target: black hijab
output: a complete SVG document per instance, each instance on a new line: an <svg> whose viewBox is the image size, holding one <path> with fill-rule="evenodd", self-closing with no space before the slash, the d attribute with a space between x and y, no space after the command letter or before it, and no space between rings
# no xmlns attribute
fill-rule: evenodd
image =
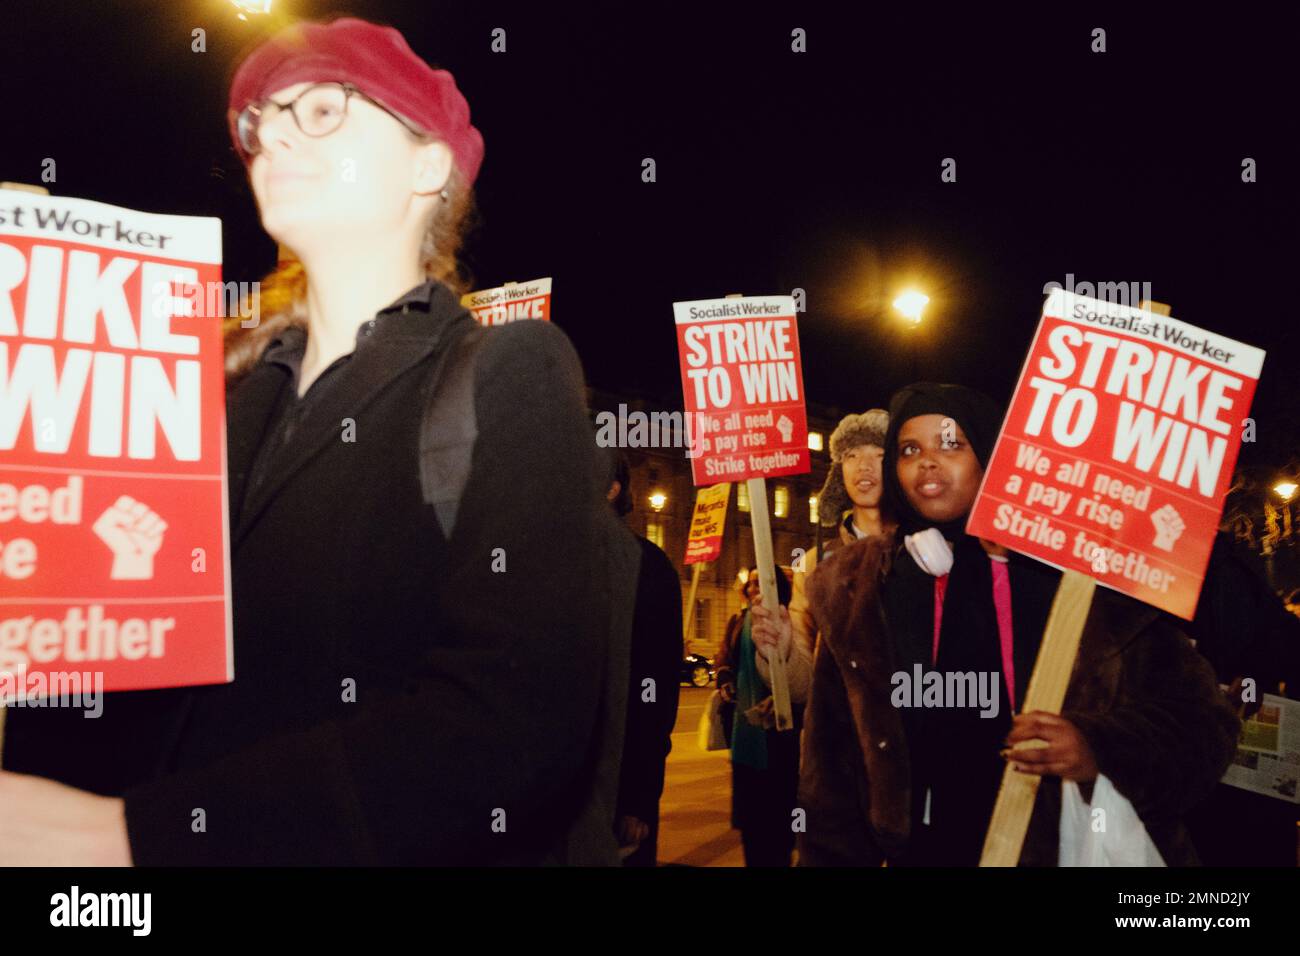
<svg viewBox="0 0 1300 956"><path fill-rule="evenodd" d="M987 395L961 385L922 382L903 387L891 397L889 409L889 423L885 441L883 472L885 506L899 523L900 536L936 526L948 540L955 541L964 531L966 515L941 525L927 520L914 509L902 489L897 477L898 435L902 425L909 419L926 414L937 414L952 418L966 435L982 468L987 466L1003 417L1003 410Z"/></svg>

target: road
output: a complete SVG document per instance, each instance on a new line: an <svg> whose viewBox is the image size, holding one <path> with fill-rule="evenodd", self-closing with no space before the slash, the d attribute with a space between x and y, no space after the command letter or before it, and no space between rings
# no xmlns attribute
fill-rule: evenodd
<svg viewBox="0 0 1300 956"><path fill-rule="evenodd" d="M731 785L729 751L704 752L696 742L698 724L713 687L702 689L683 686L681 693L678 717L672 738L672 749L666 765L665 789L661 802L658 853L660 865L721 866L744 866L739 832L730 828Z"/></svg>

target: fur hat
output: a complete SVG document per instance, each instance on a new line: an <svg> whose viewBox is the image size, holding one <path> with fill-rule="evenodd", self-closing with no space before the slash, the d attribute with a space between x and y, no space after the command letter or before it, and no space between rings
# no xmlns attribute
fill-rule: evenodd
<svg viewBox="0 0 1300 956"><path fill-rule="evenodd" d="M830 438L831 467L818 499L818 514L820 523L824 526L837 524L843 512L851 506L851 500L844 484L841 464L844 456L850 449L862 445L873 445L884 448L889 421L888 413L882 409L873 409L860 414L850 414L843 418L833 431Z"/></svg>

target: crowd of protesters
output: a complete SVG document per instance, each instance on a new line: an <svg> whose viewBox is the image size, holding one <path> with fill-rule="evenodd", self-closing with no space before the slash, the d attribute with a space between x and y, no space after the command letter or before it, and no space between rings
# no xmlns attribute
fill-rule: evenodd
<svg viewBox="0 0 1300 956"><path fill-rule="evenodd" d="M349 18L292 27L244 59L231 84L229 124L268 234L293 253L264 285L263 322L227 332L228 451L235 677L229 684L112 694L101 720L54 708L10 715L0 782L0 864L654 864L682 655L681 596L676 572L662 551L625 527L628 467L593 440L578 355L559 327L539 321L482 330L461 305L458 255L484 145L452 77L417 58L397 31ZM822 496L830 537L765 606L752 570L716 663L732 769L732 815L749 865L976 865L1006 764L1043 779L1019 863L1055 865L1063 780L1089 791L1101 774L1133 805L1164 863L1191 864L1199 858L1187 826L1212 799L1237 744L1247 679L1263 692L1297 688L1295 619L1223 549L1216 547L1196 620L1188 624L1110 590L1096 592L1061 713L1024 712L1022 705L1060 573L963 532L1002 417L994 401L965 387L920 382L895 393L888 407L846 417L830 439L833 466ZM968 707L898 707L890 676L915 668L995 677L993 716ZM770 684L775 656L787 672L795 726L777 730ZM323 173L347 161L368 172L347 184ZM1279 822L1243 796L1233 812ZM339 421L353 421L358 442L338 442ZM1230 833L1223 817L1199 824L1205 833Z"/></svg>

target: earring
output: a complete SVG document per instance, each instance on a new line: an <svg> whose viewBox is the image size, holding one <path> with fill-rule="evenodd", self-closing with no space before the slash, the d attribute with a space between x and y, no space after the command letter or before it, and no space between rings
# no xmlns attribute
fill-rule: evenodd
<svg viewBox="0 0 1300 956"><path fill-rule="evenodd" d="M441 199L445 202L449 201L449 195L447 189L444 187L440 192Z"/></svg>

